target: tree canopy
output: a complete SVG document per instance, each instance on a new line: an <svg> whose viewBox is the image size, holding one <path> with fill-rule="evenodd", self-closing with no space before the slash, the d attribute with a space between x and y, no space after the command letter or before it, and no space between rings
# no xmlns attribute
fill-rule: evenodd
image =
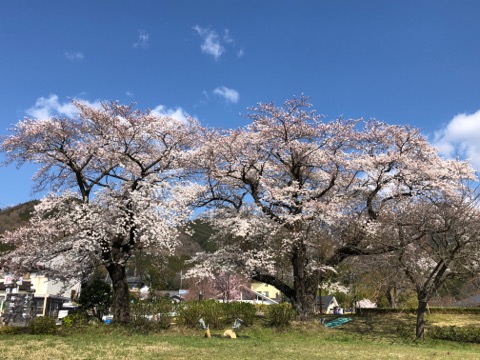
<svg viewBox="0 0 480 360"><path fill-rule="evenodd" d="M417 240L442 241L445 231L440 229L437 235L418 231L428 225L432 230L447 209L455 209L457 199L465 194L468 182L476 179L474 171L467 161L443 159L417 128L368 120L339 118L330 122L312 110L306 96L289 100L282 105L260 103L246 116L251 122L243 128L227 130L205 129L194 120L178 121L114 102L106 102L97 107L74 101L79 114L68 118L26 119L14 126L12 134L1 138L1 149L6 155L7 162L39 164L39 170L35 176L37 190L50 189L51 193L37 205L29 226L3 235L3 241L15 245L15 249L3 255L0 264L4 269L15 271L42 269L60 277L84 277L90 275L98 264L104 265L112 279L114 315L118 322L126 322L129 318L126 266L134 254L168 254L177 245L180 227L192 217L192 206L197 205L200 219L214 227L209 233L216 241L210 252L200 253L195 257L196 266L189 271L189 276L202 277L241 273L247 277L273 285L290 298L298 314L305 315L311 310L312 301L322 277L349 256L389 254L405 264L397 254L403 254L411 261L422 254ZM434 215L424 209L437 209ZM402 243L407 235L413 240Z"/></svg>
<svg viewBox="0 0 480 360"><path fill-rule="evenodd" d="M126 322L129 318L128 302L129 294L124 268L135 250L153 251L170 250L175 246L180 224L190 218L190 203L195 199L198 186L189 182L189 163L197 138L198 124L190 119L184 122L143 112L115 102L102 103L99 108L73 101L79 112L75 117L22 120L12 130L13 134L2 138L1 148L9 162L38 164L40 168L35 177L37 190L49 188L52 192L37 205L29 226L4 235L4 242L15 244L15 250L2 257L1 267L13 271L43 270L55 276L82 278L90 275L99 263L105 266L112 280L114 314L117 321Z"/></svg>
<svg viewBox="0 0 480 360"><path fill-rule="evenodd" d="M339 119L328 122L309 108L308 100L303 97L287 101L280 107L270 104L258 104L247 117L253 121L244 128L226 131L215 131L204 141L201 153L207 181L208 190L202 199L202 204L210 209L205 216L218 231L217 236L222 244L216 253L198 255L199 266L189 272L193 276L213 272L226 272L230 267L240 269L248 276L275 286L291 299L300 315L308 311L322 274L349 256L382 253L393 249L389 244L371 236L383 225L380 221L392 211L392 203L399 212L424 198L437 198L447 194L453 195L463 187L463 181L475 179L473 168L465 161L443 160L418 130L407 126L394 126L373 120L369 121Z"/></svg>

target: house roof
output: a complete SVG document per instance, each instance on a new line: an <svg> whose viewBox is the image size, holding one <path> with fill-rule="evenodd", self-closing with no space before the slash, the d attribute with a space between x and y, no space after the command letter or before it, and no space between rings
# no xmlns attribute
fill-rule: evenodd
<svg viewBox="0 0 480 360"><path fill-rule="evenodd" d="M335 296L331 295L327 295L325 296L320 296L322 297L317 296L317 302L320 303L321 301L322 310L325 310L325 312L332 303L335 304L337 303Z"/></svg>
<svg viewBox="0 0 480 360"><path fill-rule="evenodd" d="M275 304L279 304L278 303L277 301L262 294L249 288L249 287L241 285L241 290L254 295L257 297L262 299L262 300L271 302Z"/></svg>
<svg viewBox="0 0 480 360"><path fill-rule="evenodd" d="M185 299L184 295L188 293L189 292L185 290L181 290L183 291L182 294L180 290L155 290L155 295L159 297L167 297L173 300L184 301Z"/></svg>

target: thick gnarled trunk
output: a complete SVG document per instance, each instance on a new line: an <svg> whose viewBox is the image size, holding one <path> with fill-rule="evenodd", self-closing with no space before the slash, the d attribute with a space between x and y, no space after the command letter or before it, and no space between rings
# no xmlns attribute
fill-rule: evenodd
<svg viewBox="0 0 480 360"><path fill-rule="evenodd" d="M306 319L313 310L313 302L318 282L307 273L307 267L308 261L306 251L306 247L303 243L292 250L291 259L293 281L293 285L287 283L273 275L257 273L252 276L253 280L264 282L277 288L288 298L300 319Z"/></svg>
<svg viewBox="0 0 480 360"><path fill-rule="evenodd" d="M112 310L115 322L124 324L129 322L130 320L129 295L130 297L128 284L126 278L126 269L124 265L112 264L106 267L112 281L113 294L112 305Z"/></svg>
<svg viewBox="0 0 480 360"><path fill-rule="evenodd" d="M301 244L295 248L292 255L293 277L293 291L294 295L291 300L292 304L300 319L304 319L308 317L313 308L313 298L315 289L311 289L309 285L310 283L306 269L308 260L307 261L306 246Z"/></svg>

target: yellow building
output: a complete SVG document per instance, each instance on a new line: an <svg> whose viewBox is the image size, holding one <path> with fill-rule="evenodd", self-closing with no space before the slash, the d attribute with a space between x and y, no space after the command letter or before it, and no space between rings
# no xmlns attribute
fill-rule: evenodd
<svg viewBox="0 0 480 360"><path fill-rule="evenodd" d="M278 301L282 300L282 294L280 290L273 286L265 283L257 282L252 282L250 289L254 291L263 295L268 298Z"/></svg>

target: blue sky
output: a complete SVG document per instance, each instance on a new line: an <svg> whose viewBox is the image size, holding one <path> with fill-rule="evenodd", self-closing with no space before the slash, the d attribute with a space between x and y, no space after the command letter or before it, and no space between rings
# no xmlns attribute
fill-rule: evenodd
<svg viewBox="0 0 480 360"><path fill-rule="evenodd" d="M480 169L480 1L474 0L350 0L327 1L317 0L266 0L130 1L114 0L52 1L0 0L0 134L7 134L10 126L25 116L44 116L70 113L69 99L77 98L93 103L99 100L118 100L123 103L136 102L141 109L149 108L163 114L192 115L205 125L228 128L242 126L248 122L241 115L258 102L281 102L295 95L306 94L318 112L332 119L341 116L348 118L375 118L394 124L409 124L419 128L435 143L446 157L459 155L471 158ZM31 193L33 166L26 166L19 170L10 166L0 168L0 208L42 196Z"/></svg>

